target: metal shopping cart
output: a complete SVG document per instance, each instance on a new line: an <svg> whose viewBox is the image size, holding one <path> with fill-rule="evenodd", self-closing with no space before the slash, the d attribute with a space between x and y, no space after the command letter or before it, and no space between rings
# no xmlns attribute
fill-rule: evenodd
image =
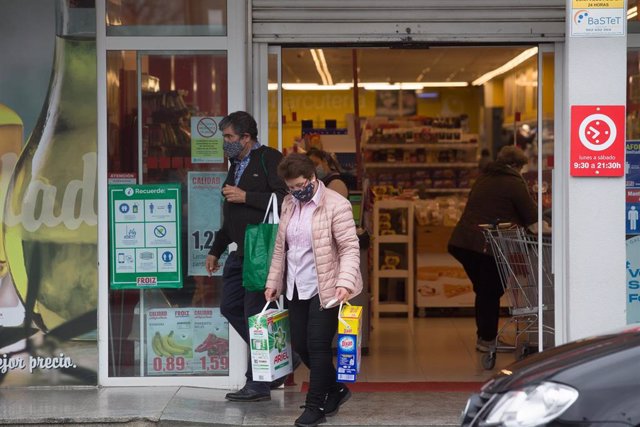
<svg viewBox="0 0 640 427"><path fill-rule="evenodd" d="M497 347L498 340L508 328L512 327L516 330L514 347L519 358L524 357L533 351L532 341L537 348L537 337L540 332L539 317L538 259L540 250L542 255L542 308L544 321L542 327L543 338L552 337L555 329L547 324L547 319L553 319L554 299L552 268L551 237L543 234L542 241L538 244L538 236L527 232L524 228L510 224L482 225L486 239L490 246L495 259L509 306L510 320L501 327L496 338L496 345L490 347L489 352L482 355L482 366L486 369L491 369L495 366L496 352L502 348Z"/></svg>

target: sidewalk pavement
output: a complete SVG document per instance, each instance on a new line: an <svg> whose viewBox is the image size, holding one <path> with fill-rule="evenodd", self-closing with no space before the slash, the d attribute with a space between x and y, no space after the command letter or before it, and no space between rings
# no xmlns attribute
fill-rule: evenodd
<svg viewBox="0 0 640 427"><path fill-rule="evenodd" d="M74 387L70 388L22 388L0 389L0 425L15 425L28 426L52 424L71 425L112 426L116 424L132 426L291 426L303 410L299 408L304 402L304 393L293 390L283 389L272 391L272 401L249 403L228 402L223 398L227 391L192 387ZM337 415L327 418L326 426L459 426L459 416L469 396L469 392L415 392L411 393L391 392L354 392L351 399L342 407Z"/></svg>

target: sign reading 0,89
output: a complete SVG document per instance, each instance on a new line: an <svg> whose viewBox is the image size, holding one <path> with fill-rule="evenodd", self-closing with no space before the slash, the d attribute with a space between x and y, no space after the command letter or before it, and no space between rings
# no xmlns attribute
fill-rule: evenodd
<svg viewBox="0 0 640 427"><path fill-rule="evenodd" d="M181 201L179 184L153 184L151 185L109 185L109 201L110 219L109 223L110 245L110 284L113 289L167 288L182 288L181 255L180 251L181 245Z"/></svg>

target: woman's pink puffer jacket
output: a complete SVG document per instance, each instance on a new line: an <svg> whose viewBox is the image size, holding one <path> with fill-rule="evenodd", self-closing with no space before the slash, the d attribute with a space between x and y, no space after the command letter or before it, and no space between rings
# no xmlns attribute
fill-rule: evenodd
<svg viewBox="0 0 640 427"><path fill-rule="evenodd" d="M335 297L335 287L343 287L348 289L352 297L358 295L362 290L363 284L360 269L360 253L358 240L350 202L338 193L325 187L323 183L319 182L323 189L323 193L318 206L313 213L312 220L313 251L315 258L318 281L320 303L323 307ZM286 230L292 215L295 201L289 194L284 200L282 206L278 231L266 287L276 289L278 298L283 292L286 280L284 276L287 262L285 248Z"/></svg>

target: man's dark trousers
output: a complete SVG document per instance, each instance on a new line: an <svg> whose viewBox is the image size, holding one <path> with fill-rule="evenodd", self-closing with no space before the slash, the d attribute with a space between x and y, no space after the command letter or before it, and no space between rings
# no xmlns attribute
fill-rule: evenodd
<svg viewBox="0 0 640 427"><path fill-rule="evenodd" d="M228 256L223 269L223 287L221 307L221 314L228 320L231 325L240 335L247 344L249 343L249 331L247 318L261 312L266 302L263 291L253 292L246 291L242 284L242 268L243 258L232 252ZM247 372L246 370L247 386L252 390L261 393L269 393L270 389L270 382L263 382L253 381L249 354Z"/></svg>

